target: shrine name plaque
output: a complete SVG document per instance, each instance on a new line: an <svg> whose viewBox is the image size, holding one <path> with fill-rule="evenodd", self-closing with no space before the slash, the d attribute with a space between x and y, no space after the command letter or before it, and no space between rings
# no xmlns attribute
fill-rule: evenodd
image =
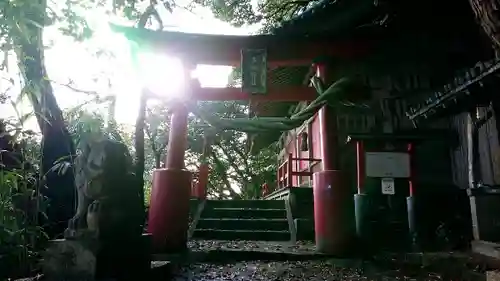
<svg viewBox="0 0 500 281"><path fill-rule="evenodd" d="M267 51L264 49L242 49L241 52L241 59L242 81L242 90L250 94L267 94Z"/></svg>
<svg viewBox="0 0 500 281"><path fill-rule="evenodd" d="M365 171L367 177L394 178L410 178L410 158L408 153L398 152L366 152L365 157Z"/></svg>

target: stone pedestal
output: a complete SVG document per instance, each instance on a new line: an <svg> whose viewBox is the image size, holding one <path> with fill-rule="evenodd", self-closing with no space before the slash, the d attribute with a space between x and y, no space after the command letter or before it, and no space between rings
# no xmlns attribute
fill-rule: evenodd
<svg viewBox="0 0 500 281"><path fill-rule="evenodd" d="M187 235L189 227L188 223L189 219L190 189L192 174L187 170L166 168L164 169L156 169L153 174L153 184L151 197L147 232L152 234L152 245L154 253L175 253L187 250Z"/></svg>
<svg viewBox="0 0 500 281"><path fill-rule="evenodd" d="M94 280L96 276L96 257L94 253L96 246L91 244L94 242L86 243L82 241L60 239L56 240L52 240L48 249L44 254L43 261L43 271L48 280Z"/></svg>
<svg viewBox="0 0 500 281"><path fill-rule="evenodd" d="M52 242L45 254L43 261L43 271L48 280L91 280L102 279L125 280L143 280L148 277L151 264L151 248L150 235L145 234L134 239L129 237L118 237L113 241L98 244L96 240L89 239L83 240L69 240L63 239L50 241Z"/></svg>
<svg viewBox="0 0 500 281"><path fill-rule="evenodd" d="M355 235L352 227L352 220L353 216L352 212L351 193L347 185L342 181L343 173L339 171L328 170L319 172L313 174L314 217L315 235L316 248L318 252L337 255L344 255L348 254L353 239Z"/></svg>

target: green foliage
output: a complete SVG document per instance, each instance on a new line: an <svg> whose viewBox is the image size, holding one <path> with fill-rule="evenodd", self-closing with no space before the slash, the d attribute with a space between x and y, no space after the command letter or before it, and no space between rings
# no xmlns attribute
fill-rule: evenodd
<svg viewBox="0 0 500 281"><path fill-rule="evenodd" d="M6 255L13 256L17 259L26 261L26 258L33 258L34 243L43 233L39 225L38 216L43 214L45 202L41 196L37 194L36 185L37 180L35 171L1 171L0 177L0 256Z"/></svg>
<svg viewBox="0 0 500 281"><path fill-rule="evenodd" d="M194 0L195 3L205 7L209 7L217 18L230 23L235 26L241 26L247 24L252 24L260 22L262 19L262 17L254 12L251 0Z"/></svg>
<svg viewBox="0 0 500 281"><path fill-rule="evenodd" d="M240 87L242 83L242 71L241 67L234 67L228 79L228 87Z"/></svg>
<svg viewBox="0 0 500 281"><path fill-rule="evenodd" d="M132 20L138 20L145 9L146 1L102 0L67 1L44 1L12 0L0 2L0 50L3 56L3 62L0 57L0 70L7 70L9 54L16 53L25 88L20 96L28 95L38 119L58 118L61 112L53 95L50 81L45 70L44 49L42 42L42 31L49 26L57 28L61 34L80 42L88 38L93 34L85 15L96 9L100 12L117 15ZM0 173L0 273L5 258L15 260L17 264L31 265L31 259L40 245L38 241L44 236L40 230L39 217L44 211L45 200L39 196L38 173L41 158L41 135L25 130L25 120L33 114L21 114L17 111L17 118L7 120L15 140L22 145L24 160L32 164L31 170L15 171L4 171ZM273 148L264 150L256 156L248 154L246 144L246 134L234 131L218 132L209 160L211 171L209 181L209 195L218 198L259 198L261 184L265 182L272 183L274 179L275 168L275 152ZM63 113L67 128L73 138L76 147L94 137L103 134L111 134L125 143L131 152L135 154L132 130L115 122L113 114L108 115L79 106ZM169 114L164 105L150 105L146 115L146 140L145 199L149 198L152 169L160 166L165 156L168 139L169 125ZM211 1L197 1L198 4L209 7L216 12L216 16L237 25L260 22L265 16L254 12L250 1L237 1L229 2L222 0L217 2ZM203 143L203 127L206 123L190 115L189 124L189 149L186 153L186 167L194 172L198 170ZM200 103L199 106L224 118L247 117L248 107L237 102L215 102L213 103ZM62 172L73 164L62 158L54 167ZM172 1L151 1L156 5L163 5L168 11L177 6ZM0 92L0 102L8 101L4 94ZM25 272L31 268L22 268Z"/></svg>
<svg viewBox="0 0 500 281"><path fill-rule="evenodd" d="M276 161L276 152L273 146L265 149L255 155L249 154L247 143L247 136L244 132L230 130L218 132L209 161L211 172L209 178L210 187L208 193L217 198L231 197L252 199L260 197L260 186L266 182L271 184L275 181ZM207 112L212 112L216 117L223 118L246 118L248 115L248 105L243 104L236 102L207 102L199 104L200 109Z"/></svg>
<svg viewBox="0 0 500 281"><path fill-rule="evenodd" d="M23 123L25 120L21 118L17 119L13 117L4 120L6 127L14 142L18 144L18 151L21 155L21 167L26 167L21 170L7 170L0 166L0 278L4 278L6 274L11 276L19 276L31 272L38 256L37 254L46 237L41 227L39 219L44 217L47 200L39 193L39 175L37 167L40 161L40 147L39 136L33 132L22 128Z"/></svg>
<svg viewBox="0 0 500 281"><path fill-rule="evenodd" d="M268 31L271 28L282 22L290 19L299 14L312 5L318 2L320 0L262 0L257 2L257 5L252 5L254 1L248 0L239 1L233 0L195 0L194 2L202 6L210 8L216 18L227 22L235 26L239 26L257 24L262 24L262 32Z"/></svg>
<svg viewBox="0 0 500 281"><path fill-rule="evenodd" d="M162 159L165 157L165 152L168 140L169 132L169 125L170 115L167 111L167 106L163 104L148 105L146 109L145 132L146 136L145 141L145 150L147 151L146 155L151 155L154 157L149 157L145 159L147 167L161 168ZM154 162L150 163L152 159Z"/></svg>
<svg viewBox="0 0 500 281"><path fill-rule="evenodd" d="M274 27L278 24L291 19L304 11L308 8L320 1L321 0L301 0L297 1L291 0L265 0L259 4L258 10L263 16L264 22L264 31L268 30L269 28Z"/></svg>
<svg viewBox="0 0 500 281"><path fill-rule="evenodd" d="M258 198L260 194L260 186L265 182L272 184L275 180L276 160L276 149L272 147L263 150L256 155L249 154L247 150L246 134L235 131L224 131L218 133L212 148L212 153L208 160L211 170L209 177L209 194L217 198ZM152 172L155 168L162 166L166 153L166 149L168 142L169 125L170 115L165 104L151 104L147 106L145 146L145 199L147 204L151 188ZM76 141L84 136L102 134L106 129L105 116L94 109L91 113L84 108L66 113L68 128ZM188 169L194 172L198 171L203 144L204 128L204 122L192 116L189 119L188 141L189 147L186 153L186 165ZM231 118L241 118L247 116L248 106L234 102L204 102L197 105L205 110L212 112L218 117ZM133 151L132 130L118 126L118 132L123 138L125 144Z"/></svg>

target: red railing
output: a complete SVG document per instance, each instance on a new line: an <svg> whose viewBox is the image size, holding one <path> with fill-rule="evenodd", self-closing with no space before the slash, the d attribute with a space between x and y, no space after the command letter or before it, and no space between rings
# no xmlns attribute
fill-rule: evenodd
<svg viewBox="0 0 500 281"><path fill-rule="evenodd" d="M199 180L199 171L193 171L192 174L191 192L191 196L194 197L196 197L198 193L197 190L197 188Z"/></svg>
<svg viewBox="0 0 500 281"><path fill-rule="evenodd" d="M298 177L309 176L312 181L312 176L313 172L309 171L296 171L294 168L297 161L306 161L310 163L317 163L321 162L321 159L307 158L294 158L292 154L293 153L289 153L287 159L278 167L277 180L277 184L278 188L289 187L293 187L293 177ZM309 164L308 167L311 167L311 164Z"/></svg>
<svg viewBox="0 0 500 281"><path fill-rule="evenodd" d="M209 172L209 168L207 164L201 164L198 172L192 172L192 176L191 195L192 197L196 197L203 200L206 199L207 193L207 188Z"/></svg>

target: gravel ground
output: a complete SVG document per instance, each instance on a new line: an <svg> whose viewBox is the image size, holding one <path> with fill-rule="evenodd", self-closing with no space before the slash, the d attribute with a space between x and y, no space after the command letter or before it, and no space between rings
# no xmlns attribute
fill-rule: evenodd
<svg viewBox="0 0 500 281"><path fill-rule="evenodd" d="M315 244L307 241L300 241L295 244L291 244L288 242L278 242L256 241L231 241L209 240L192 240L188 242L188 247L192 250L202 251L215 250L237 250L252 251L275 252L283 253L306 254L311 254L315 252Z"/></svg>
<svg viewBox="0 0 500 281"><path fill-rule="evenodd" d="M183 280L204 281L240 280L241 281L264 280L307 280L311 281L322 280L470 280L449 276L447 277L442 274L423 270L418 271L406 272L399 270L381 270L362 263L347 265L340 265L335 261L282 262L261 262L255 261L251 262L226 264L194 264L188 267L180 269L174 276L173 280L179 281Z"/></svg>
<svg viewBox="0 0 500 281"><path fill-rule="evenodd" d="M202 281L231 280L249 281L255 280L365 280L485 280L484 271L470 266L465 266L467 262L467 256L463 254L441 254L421 255L413 255L405 258L389 256L371 261L367 261L348 259L338 259L307 261L270 262L262 261L237 262L221 264L198 263L176 270L174 280L198 280ZM195 240L188 243L191 250L205 251L212 250L234 250L257 251L302 254L312 254L315 250L314 244L310 242L299 242L293 246L287 242L283 243L256 241L199 241Z"/></svg>
<svg viewBox="0 0 500 281"><path fill-rule="evenodd" d="M361 273L357 270L339 270L332 267L323 267L320 263L300 262L302 263L292 262L257 262L252 262L228 264L195 264L180 270L173 280L215 280L270 280L302 280L306 279L313 280L364 280L360 279Z"/></svg>
<svg viewBox="0 0 500 281"><path fill-rule="evenodd" d="M385 280L389 281L396 280L444 280L456 281L461 280L482 281L486 280L484 272L487 268L478 268L466 254L435 253L435 254L391 255L387 254L368 261L357 259L330 259L299 261L263 261L227 262L211 263L195 263L188 265L172 265L173 275L170 280L180 281L184 280L197 281L254 281L263 280L282 281L303 280L309 281L324 280ZM233 255L239 255L236 250L255 251L301 254L314 254L314 244L310 242L302 242L292 245L287 242L283 243L254 241L200 241L194 240L189 242L189 247L192 251L229 250L235 251ZM36 280L36 278L23 280ZM156 278L153 280L165 280Z"/></svg>

